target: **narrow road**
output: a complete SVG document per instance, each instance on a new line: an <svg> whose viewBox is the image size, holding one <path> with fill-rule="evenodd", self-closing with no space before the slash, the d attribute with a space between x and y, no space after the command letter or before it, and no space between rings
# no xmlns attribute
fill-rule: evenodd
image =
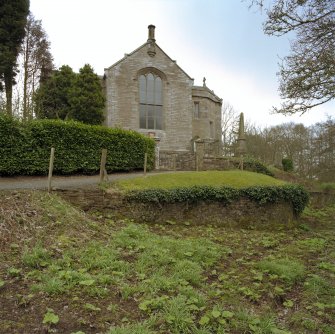
<svg viewBox="0 0 335 334"><path fill-rule="evenodd" d="M43 177L39 176L20 176L16 177L0 177L0 190L37 189L47 189L48 185L48 177L46 176ZM84 175L78 175L74 176L53 176L52 181L52 188L57 189L71 188L94 187L98 186L99 180L99 175L88 176ZM109 182L121 179L126 179L138 177L143 177L143 172L133 172L131 173L122 173L108 174L108 180ZM146 175L152 175L160 172L151 172ZM169 173L168 171L163 173Z"/></svg>

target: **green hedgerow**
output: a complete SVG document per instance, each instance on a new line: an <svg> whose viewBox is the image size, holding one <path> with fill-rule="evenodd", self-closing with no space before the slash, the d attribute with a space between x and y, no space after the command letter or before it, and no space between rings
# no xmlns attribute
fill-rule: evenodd
<svg viewBox="0 0 335 334"><path fill-rule="evenodd" d="M101 126L93 126L73 121L49 120L35 120L25 123L0 115L0 175L46 175L48 171L50 152L51 147L55 147L54 174L72 174L76 173L93 174L99 171L100 165L101 149L105 148L108 152L106 167L107 171L129 171L143 168L144 154L148 152L148 169L153 168L154 162L154 150L155 144L153 140L133 131L118 129L113 129Z"/></svg>

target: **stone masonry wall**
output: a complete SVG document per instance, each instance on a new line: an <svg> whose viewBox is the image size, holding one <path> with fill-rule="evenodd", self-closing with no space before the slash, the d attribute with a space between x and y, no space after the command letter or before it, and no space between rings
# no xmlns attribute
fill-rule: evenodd
<svg viewBox="0 0 335 334"><path fill-rule="evenodd" d="M155 168L161 170L184 171L192 171L196 170L196 156L193 152L163 151L159 151L159 165Z"/></svg>
<svg viewBox="0 0 335 334"><path fill-rule="evenodd" d="M201 139L209 138L213 140L219 140L221 143L221 109L222 101L211 91L206 87L194 86L192 90L192 98L194 103L198 103L199 107L199 115L194 115L192 123L192 138L203 138Z"/></svg>
<svg viewBox="0 0 335 334"><path fill-rule="evenodd" d="M178 150L185 150L190 149L190 140L192 137L192 90L193 80L172 60L156 45L155 48L156 54L152 58L148 53L149 43L146 43L129 55L126 55L122 60L105 70L107 108L106 112L107 126L112 127L119 127L127 129L131 129L146 134L150 133L156 137L160 138L159 145L161 149ZM151 130L139 129L139 93L138 72L146 68L152 68L158 72L163 82L163 130Z"/></svg>
<svg viewBox="0 0 335 334"><path fill-rule="evenodd" d="M208 224L213 224L231 227L256 227L262 229L271 229L284 226L289 227L295 224L292 206L288 203L269 203L264 205L260 205L250 200L244 199L226 205L216 202L207 203L203 202L195 203L185 203L164 204L156 203L148 204L126 201L119 194L107 193L101 190L85 190L59 189L57 193L72 204L86 211L97 211L107 215L111 218L118 219L122 219L127 218L139 223L143 222L152 223L165 223L168 221L173 221L177 223L183 223L187 222L191 225Z"/></svg>

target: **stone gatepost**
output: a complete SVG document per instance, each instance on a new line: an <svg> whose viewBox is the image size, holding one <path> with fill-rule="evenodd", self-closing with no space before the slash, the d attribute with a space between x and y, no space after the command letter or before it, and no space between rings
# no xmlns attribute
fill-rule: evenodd
<svg viewBox="0 0 335 334"><path fill-rule="evenodd" d="M160 146L159 148L160 138L158 137L154 137L155 143L156 143L155 148L155 169L158 170L160 169Z"/></svg>

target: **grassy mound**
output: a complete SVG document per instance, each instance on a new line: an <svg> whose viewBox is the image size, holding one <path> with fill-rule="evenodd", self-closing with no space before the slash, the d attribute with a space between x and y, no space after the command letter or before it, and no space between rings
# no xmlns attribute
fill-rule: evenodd
<svg viewBox="0 0 335 334"><path fill-rule="evenodd" d="M282 201L291 203L295 214L299 215L307 204L309 199L308 193L302 187L295 185L291 185L282 181L266 175L252 172L235 170L231 171L214 171L171 173L118 181L112 184L112 189L117 189L125 194L126 198L140 202L163 203L192 202L202 201L228 203L239 199L243 197L261 204L270 203L274 203Z"/></svg>
<svg viewBox="0 0 335 334"><path fill-rule="evenodd" d="M238 188L244 188L254 186L281 186L285 184L285 182L266 175L252 172L233 170L231 171L212 171L190 172L173 173L153 175L145 177L117 181L111 185L123 191L134 190L141 190L153 188L166 189L170 189L183 187L202 186L211 186L215 187L224 186Z"/></svg>

